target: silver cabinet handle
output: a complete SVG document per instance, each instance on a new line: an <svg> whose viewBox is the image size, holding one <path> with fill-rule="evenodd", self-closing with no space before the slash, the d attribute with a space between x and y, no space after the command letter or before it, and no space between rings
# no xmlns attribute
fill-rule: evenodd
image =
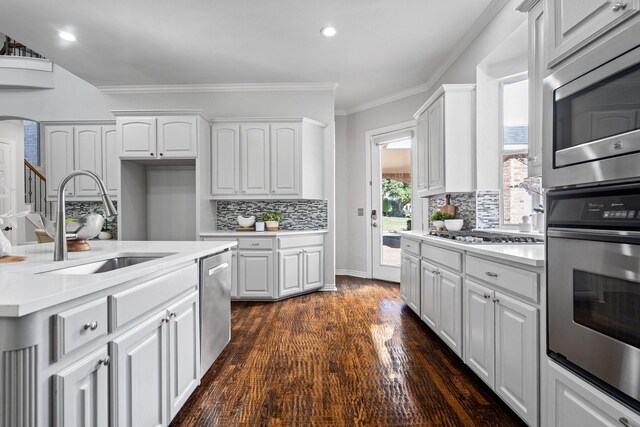
<svg viewBox="0 0 640 427"><path fill-rule="evenodd" d="M372 227L377 227L377 223L372 223Z"/></svg>
<svg viewBox="0 0 640 427"><path fill-rule="evenodd" d="M173 313L170 313L169 317L171 318L175 318L177 317L177 313L175 312L171 312Z"/></svg>
<svg viewBox="0 0 640 427"><path fill-rule="evenodd" d="M171 320L170 319L168 316L161 319L162 323L167 323Z"/></svg>
<svg viewBox="0 0 640 427"><path fill-rule="evenodd" d="M150 152L150 156L154 156L154 153L152 152Z"/></svg>
<svg viewBox="0 0 640 427"><path fill-rule="evenodd" d="M209 277L217 272L222 270L228 267L229 265L226 261L225 263L209 269L208 272Z"/></svg>
<svg viewBox="0 0 640 427"><path fill-rule="evenodd" d="M493 301L495 303L499 302L501 301L497 298L494 298Z"/></svg>
<svg viewBox="0 0 640 427"><path fill-rule="evenodd" d="M482 296L486 299L490 299L491 298L491 294L485 294Z"/></svg>
<svg viewBox="0 0 640 427"><path fill-rule="evenodd" d="M632 426L626 417L620 417L618 421L624 426L627 427L632 427Z"/></svg>
<svg viewBox="0 0 640 427"><path fill-rule="evenodd" d="M104 366L108 366L110 363L110 358L111 357L107 356L104 358L99 360L98 363L99 364Z"/></svg>
<svg viewBox="0 0 640 427"><path fill-rule="evenodd" d="M485 273L488 277L497 278L498 276L498 274L493 272L485 272Z"/></svg>
<svg viewBox="0 0 640 427"><path fill-rule="evenodd" d="M612 8L613 11L616 12L626 9L627 3L622 1L619 1L615 3Z"/></svg>
<svg viewBox="0 0 640 427"><path fill-rule="evenodd" d="M98 322L96 321L92 321L92 322L85 324L84 327L85 330L95 331L96 330L98 326Z"/></svg>
<svg viewBox="0 0 640 427"><path fill-rule="evenodd" d="M163 156L163 153L159 153L160 156Z"/></svg>

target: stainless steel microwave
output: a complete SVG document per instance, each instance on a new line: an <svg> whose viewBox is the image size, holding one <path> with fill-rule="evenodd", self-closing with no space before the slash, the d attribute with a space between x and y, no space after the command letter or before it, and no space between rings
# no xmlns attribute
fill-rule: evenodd
<svg viewBox="0 0 640 427"><path fill-rule="evenodd" d="M548 188L578 185L590 185L604 182L637 179L640 175L640 46L589 70L581 65L581 59L545 78L544 99L543 185Z"/></svg>

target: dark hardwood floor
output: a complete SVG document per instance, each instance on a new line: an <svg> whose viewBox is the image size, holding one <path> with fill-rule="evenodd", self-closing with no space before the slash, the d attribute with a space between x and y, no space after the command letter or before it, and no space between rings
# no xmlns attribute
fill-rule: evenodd
<svg viewBox="0 0 640 427"><path fill-rule="evenodd" d="M320 292L275 303L256 303L240 302L232 304L232 340L175 419L171 426L313 426L519 426L523 424L410 309L401 302L398 284L338 276L338 292Z"/></svg>

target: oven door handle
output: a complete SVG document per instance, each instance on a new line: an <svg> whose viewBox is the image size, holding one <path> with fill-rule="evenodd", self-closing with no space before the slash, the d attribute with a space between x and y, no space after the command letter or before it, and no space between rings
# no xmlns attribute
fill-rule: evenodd
<svg viewBox="0 0 640 427"><path fill-rule="evenodd" d="M640 232L634 231L609 230L587 229L559 228L553 228L549 227L547 231L547 236L553 238L553 237L560 238L582 240L617 243L627 243L640 245Z"/></svg>

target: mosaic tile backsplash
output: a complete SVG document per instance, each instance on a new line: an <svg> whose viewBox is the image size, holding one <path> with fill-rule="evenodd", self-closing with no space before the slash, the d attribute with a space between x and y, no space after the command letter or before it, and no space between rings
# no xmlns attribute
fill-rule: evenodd
<svg viewBox="0 0 640 427"><path fill-rule="evenodd" d="M464 220L463 230L476 228L476 196L474 192L469 193L451 193L451 204L457 207L457 218ZM434 211L445 205L445 194L438 195L429 197L429 210L428 208L429 216Z"/></svg>
<svg viewBox="0 0 640 427"><path fill-rule="evenodd" d="M94 201L68 201L66 204L66 214L67 218L73 218L94 212L97 209L104 209L102 202ZM113 233L113 239L117 239L117 216L106 220L107 228ZM117 201L113 201L113 202L117 210ZM97 212L101 214L101 211Z"/></svg>
<svg viewBox="0 0 640 427"><path fill-rule="evenodd" d="M283 215L283 219L280 223L280 228L287 230L311 230L326 229L328 225L328 202L324 200L232 200L228 201L216 201L216 222L216 230L233 230L238 227L237 216L241 215L246 217L251 216L258 218L267 211L280 211Z"/></svg>
<svg viewBox="0 0 640 427"><path fill-rule="evenodd" d="M481 228L485 229L490 228L500 228L500 192L497 190L480 190L476 192L476 214L477 220L476 222L477 228Z"/></svg>

